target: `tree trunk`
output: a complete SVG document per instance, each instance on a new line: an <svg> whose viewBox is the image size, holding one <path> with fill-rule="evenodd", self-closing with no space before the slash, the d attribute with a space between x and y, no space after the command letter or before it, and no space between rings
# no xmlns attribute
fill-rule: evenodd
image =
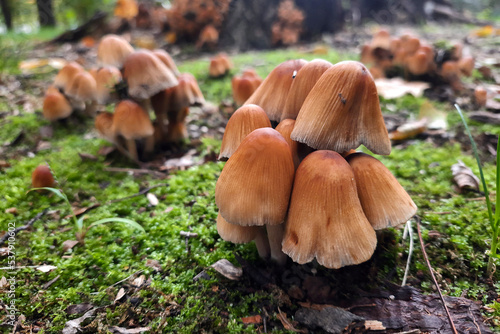
<svg viewBox="0 0 500 334"><path fill-rule="evenodd" d="M341 0L295 0L296 6L304 12L305 17L303 31L300 37L306 41L319 36L323 33L332 33L341 30L344 24L344 13Z"/></svg>
<svg viewBox="0 0 500 334"><path fill-rule="evenodd" d="M225 46L235 47L241 51L252 49L265 49L271 47L271 29L272 23L277 19L277 10L280 0L233 0L230 5L230 8L224 21L220 36L220 45Z"/></svg>
<svg viewBox="0 0 500 334"><path fill-rule="evenodd" d="M11 9L9 5L9 0L0 0L0 3L4 19L4 20L7 30L12 30L13 27L12 22L12 16Z"/></svg>
<svg viewBox="0 0 500 334"><path fill-rule="evenodd" d="M52 0L36 0L39 21L40 27L52 27L56 25L56 24L53 7L52 2Z"/></svg>

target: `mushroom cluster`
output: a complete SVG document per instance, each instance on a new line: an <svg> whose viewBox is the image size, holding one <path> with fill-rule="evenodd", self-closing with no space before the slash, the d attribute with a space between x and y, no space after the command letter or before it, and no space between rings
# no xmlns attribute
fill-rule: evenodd
<svg viewBox="0 0 500 334"><path fill-rule="evenodd" d="M462 90L461 76L471 76L475 63L473 57L464 55L462 43L457 43L447 49L443 50L437 49L414 36L407 34L397 37L392 37L387 30L379 30L373 37L370 43L363 45L361 52L361 62L371 66L370 71L375 78L390 76L401 74L408 78L415 77L422 79L428 79L434 81L441 81L449 83L456 92Z"/></svg>
<svg viewBox="0 0 500 334"><path fill-rule="evenodd" d="M239 243L255 241L260 257L270 257L279 264L284 265L288 257L301 264L315 260L327 268L338 268L367 261L372 255L377 243L375 230L396 226L405 222L416 213L417 207L398 181L382 163L371 155L355 151L361 144L376 154L389 155L391 150L391 145L383 119L373 77L363 64L353 61L344 61L334 65L324 60L307 61L299 59L286 61L275 68L242 107L235 111L226 126L219 159L227 161L216 184L215 198L219 211L217 226L219 234L224 240ZM277 125L273 130L271 121Z"/></svg>
<svg viewBox="0 0 500 334"><path fill-rule="evenodd" d="M107 105L115 103L114 113L101 112L96 116L95 125L99 133L134 160L139 160L136 142L138 140L144 141L144 154L150 154L156 145L181 141L187 138L187 134L185 122L190 106L204 104L205 100L194 76L189 73L179 73L176 65L171 56L164 50L136 50L122 37L115 35L106 35L100 41L97 52L97 62L100 67L87 72L82 66L74 62L67 63L59 72L45 96L43 112L45 117L52 121L68 117L75 110L84 110L93 115L96 109L102 109ZM151 120L148 110L150 104L154 112L156 125Z"/></svg>

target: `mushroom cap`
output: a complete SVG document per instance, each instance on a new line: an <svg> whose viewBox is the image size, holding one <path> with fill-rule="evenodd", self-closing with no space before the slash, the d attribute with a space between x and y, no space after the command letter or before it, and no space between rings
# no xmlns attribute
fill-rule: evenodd
<svg viewBox="0 0 500 334"><path fill-rule="evenodd" d="M146 99L165 89L178 85L178 81L171 70L163 63L150 51L145 50L141 50L132 53L126 58L123 67L123 77L126 81L128 85L128 92L131 97L138 99Z"/></svg>
<svg viewBox="0 0 500 334"><path fill-rule="evenodd" d="M210 60L209 69L209 76L213 78L217 78L225 75L229 70L224 62L220 57L216 56Z"/></svg>
<svg viewBox="0 0 500 334"><path fill-rule="evenodd" d="M376 247L377 241L375 232L363 212L357 193L353 171L349 165L337 152L322 150L309 154L301 163L296 172L289 210L285 227L285 234L282 245L283 252L288 255L296 262L302 264L317 259L318 263L328 268L336 269L344 266L358 264L368 260L372 255Z"/></svg>
<svg viewBox="0 0 500 334"><path fill-rule="evenodd" d="M177 78L180 74L180 73L173 59L170 54L166 51L162 49L157 49L152 51L154 55L160 59L173 73Z"/></svg>
<svg viewBox="0 0 500 334"><path fill-rule="evenodd" d="M56 90L52 89L44 96L43 109L43 115L47 120L51 121L55 121L59 119L63 119L68 117L72 114L73 109L71 105L64 95Z"/></svg>
<svg viewBox="0 0 500 334"><path fill-rule="evenodd" d="M201 105L205 103L205 99L196 79L191 73L182 73L181 76L182 77L188 82L190 87L191 87L191 91L193 95L194 99L191 103L193 105Z"/></svg>
<svg viewBox="0 0 500 334"><path fill-rule="evenodd" d="M98 64L102 66L113 66L118 68L122 68L125 60L134 50L130 43L123 38L117 35L110 34L102 37L97 50L97 56Z"/></svg>
<svg viewBox="0 0 500 334"><path fill-rule="evenodd" d="M270 120L275 121L280 121L282 112L285 105L289 90L296 74L308 62L302 59L295 60L289 60L282 63L272 70L252 95L244 104L255 104L261 106L266 112Z"/></svg>
<svg viewBox="0 0 500 334"><path fill-rule="evenodd" d="M248 76L247 77L243 76L235 76L231 81L232 88L233 98L236 104L240 106L244 104L244 103L255 91L258 87L262 81L261 79Z"/></svg>
<svg viewBox="0 0 500 334"><path fill-rule="evenodd" d="M42 165L37 166L35 169L32 173L32 186L35 188L50 187L54 187L55 184L55 180L52 173L50 169L47 165L42 164Z"/></svg>
<svg viewBox="0 0 500 334"><path fill-rule="evenodd" d="M417 207L411 198L388 169L377 159L365 153L357 152L358 153L349 154L346 158L354 173L358 194L364 213L375 230L382 229L388 227L393 227L406 222L416 213Z"/></svg>
<svg viewBox="0 0 500 334"><path fill-rule="evenodd" d="M66 92L67 96L76 100L85 102L88 101L95 101L97 96L96 81L90 73L83 71L75 76L73 80L69 86Z"/></svg>
<svg viewBox="0 0 500 334"><path fill-rule="evenodd" d="M101 136L105 139L110 142L114 142L114 137L115 139L114 133L112 130L113 118L113 114L108 112L102 112L104 113L100 113L96 116L94 124L96 129Z"/></svg>
<svg viewBox="0 0 500 334"><path fill-rule="evenodd" d="M381 111L376 87L372 76L363 64L355 61L345 61L337 64L325 71L307 96L298 115L291 138L317 149L327 149L341 152L356 148L363 143L373 153L386 155L390 154L391 144Z"/></svg>
<svg viewBox="0 0 500 334"><path fill-rule="evenodd" d="M255 239L256 235L258 231L261 227L255 226L242 226L228 223L219 213L217 217L217 230L220 236L223 240L239 244L244 243L248 243Z"/></svg>
<svg viewBox="0 0 500 334"><path fill-rule="evenodd" d="M484 87L478 86L474 89L474 98L476 102L479 106L485 106L487 101L487 91Z"/></svg>
<svg viewBox="0 0 500 334"><path fill-rule="evenodd" d="M153 135L154 129L150 119L146 111L138 104L130 100L124 100L116 105L113 117L112 128L112 133L123 136L126 139L141 139Z"/></svg>
<svg viewBox="0 0 500 334"><path fill-rule="evenodd" d="M67 64L59 71L54 80L54 86L62 90L66 90L73 80L76 75L84 71L82 66L75 62L71 62Z"/></svg>
<svg viewBox="0 0 500 334"><path fill-rule="evenodd" d="M104 67L98 71L95 77L96 83L96 101L100 104L106 104L112 102L111 94L114 90L114 86L122 80L121 73L118 68L114 67Z"/></svg>
<svg viewBox="0 0 500 334"><path fill-rule="evenodd" d="M318 80L326 70L333 66L330 62L320 59L315 59L304 65L297 73L290 87L287 99L286 100L281 117L281 120L288 119L296 119L302 105L307 96Z"/></svg>
<svg viewBox="0 0 500 334"><path fill-rule="evenodd" d="M226 126L224 133L219 156L220 161L224 158L230 158L232 154L236 151L240 144L248 134L257 129L266 127L271 128L271 123L264 110L257 105L249 104L250 105L245 105L236 110L230 118Z"/></svg>
<svg viewBox="0 0 500 334"><path fill-rule="evenodd" d="M374 34L372 40L370 44L373 49L378 48L389 50L391 45L391 38L390 34L387 30L383 29L381 29Z"/></svg>
<svg viewBox="0 0 500 334"><path fill-rule="evenodd" d="M261 128L253 131L243 140L236 151L227 162L222 171L216 185L215 194L216 203L223 218L230 223L245 226L277 225L283 223L287 211L294 173L294 167L290 149L284 138L275 130L271 128Z"/></svg>
<svg viewBox="0 0 500 334"><path fill-rule="evenodd" d="M427 73L429 68L429 58L427 54L423 51L417 51L416 53L411 56L410 55L407 59L407 67L409 72L415 75L421 75Z"/></svg>
<svg viewBox="0 0 500 334"><path fill-rule="evenodd" d="M458 66L462 74L463 74L468 77L470 77L471 76L474 69L475 62L473 57L462 57L458 62Z"/></svg>
<svg viewBox="0 0 500 334"><path fill-rule="evenodd" d="M282 135L289 145L291 150L295 168L295 171L299 165L301 160L310 153L311 153L312 149L306 145L302 143L297 142L291 139L290 136L293 130L295 124L295 120L291 119L282 120L277 126L276 129Z"/></svg>

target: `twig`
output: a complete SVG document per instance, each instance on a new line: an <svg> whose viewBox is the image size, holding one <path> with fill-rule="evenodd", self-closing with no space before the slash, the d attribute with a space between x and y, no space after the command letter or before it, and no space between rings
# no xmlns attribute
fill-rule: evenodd
<svg viewBox="0 0 500 334"><path fill-rule="evenodd" d="M476 321L474 314L471 312L470 305L468 310L476 327L478 331L478 334L482 334L482 332L477 322Z"/></svg>
<svg viewBox="0 0 500 334"><path fill-rule="evenodd" d="M104 169L104 171L113 172L128 172L140 174L153 174L156 176L162 177L166 176L166 174L159 171L148 169L143 169L145 168L139 169L127 168L109 167Z"/></svg>
<svg viewBox="0 0 500 334"><path fill-rule="evenodd" d="M449 321L452 330L454 334L458 334L458 333L454 324L453 319L452 319L445 301L438 283L433 272L433 270L429 261L427 254L425 250L425 246L422 237L420 227L420 217L416 215L415 218L416 218L417 226L417 231L421 248L424 258L425 261L430 272L432 278L437 288L438 293L441 300Z"/></svg>
<svg viewBox="0 0 500 334"><path fill-rule="evenodd" d="M412 254L413 253L414 243L413 236L413 232L410 219L408 220L405 226L404 232L403 235L403 241L406 237L407 232L408 233L410 240L407 262L403 279L401 286L405 286L406 284L407 279L410 267Z"/></svg>
<svg viewBox="0 0 500 334"><path fill-rule="evenodd" d="M38 220L47 213L48 209L45 209L30 220L23 226L16 228L12 231L6 232L0 239L0 246L4 244L6 240L10 237L13 237L12 232L14 236L21 231L28 229L30 227Z"/></svg>
<svg viewBox="0 0 500 334"><path fill-rule="evenodd" d="M104 205L107 205L115 203L129 199L143 195L147 193L152 189L164 186L168 186L168 184L166 183L162 183L160 184L159 184L146 188L135 194L121 198L108 201L109 202L104 203Z"/></svg>
<svg viewBox="0 0 500 334"><path fill-rule="evenodd" d="M124 279L121 280L109 286L104 290L106 290L110 288L128 280L133 276L137 274L141 273L145 270L143 269L141 270L139 270L133 273ZM89 293L92 295L98 294L100 292L92 292L94 293Z"/></svg>

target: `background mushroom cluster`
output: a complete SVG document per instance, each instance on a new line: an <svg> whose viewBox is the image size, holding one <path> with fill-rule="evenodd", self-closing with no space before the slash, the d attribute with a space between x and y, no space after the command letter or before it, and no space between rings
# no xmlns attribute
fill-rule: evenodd
<svg viewBox="0 0 500 334"><path fill-rule="evenodd" d="M471 76L475 63L474 58L465 53L463 44L458 43L442 46L431 45L415 36L409 34L405 34L398 37L391 36L388 31L382 29L375 33L370 43L363 45L361 52L361 61L370 66L370 71L375 78L388 77L392 77L398 75L407 78L416 78L437 83L438 82L444 82L450 84L455 91L461 91L463 87L460 77L465 76Z"/></svg>
<svg viewBox="0 0 500 334"><path fill-rule="evenodd" d="M205 100L194 76L188 73L180 74L170 54L163 50L136 50L122 37L115 35L106 35L100 41L97 52L97 62L99 67L88 71L75 62L68 63L59 72L45 95L43 110L44 117L51 121L67 118L74 111L83 111L87 114L93 116L97 110L103 110L108 104L115 104L114 113L103 112L96 115L95 126L99 133L106 139L114 144L133 160L139 161L138 147L142 147L145 156L149 155L156 145L160 146L166 143L177 142L187 139L187 134L185 122L190 106L203 104ZM148 111L151 106L155 115L155 123L152 122ZM139 140L140 146L136 145Z"/></svg>
<svg viewBox="0 0 500 334"><path fill-rule="evenodd" d="M255 241L260 257L270 257L279 264L285 264L288 256L294 261L302 264L316 259L320 264L330 269L362 263L371 257L377 244L376 230L404 223L416 213L417 207L390 171L378 160L370 155L355 151L361 144L375 154L389 155L391 150L391 145L382 115L373 77L363 64L353 61L346 61L335 64L319 59L310 62L299 59L284 62L274 69L241 108L235 111L226 126L219 159L227 161L216 184L215 198L219 211L217 229L222 239L236 243Z"/></svg>

